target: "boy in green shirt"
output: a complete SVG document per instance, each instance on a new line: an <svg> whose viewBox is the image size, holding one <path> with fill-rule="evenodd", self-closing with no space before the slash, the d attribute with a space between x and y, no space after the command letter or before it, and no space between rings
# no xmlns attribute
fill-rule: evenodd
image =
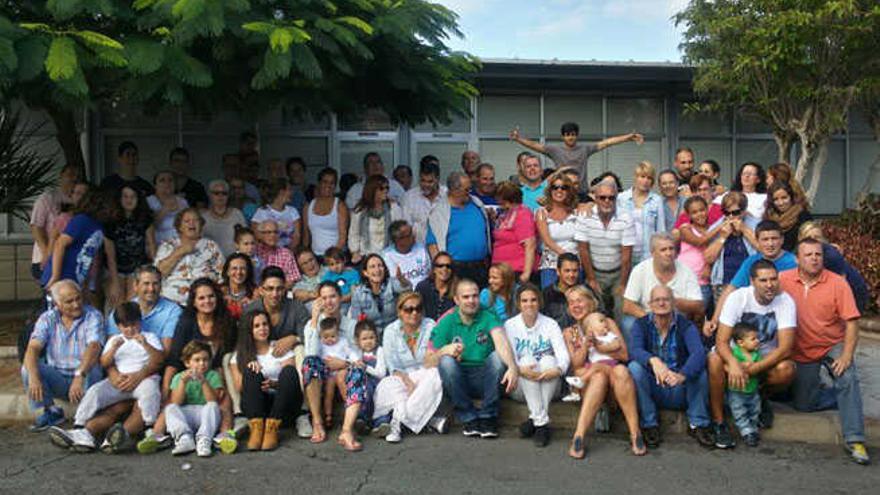
<svg viewBox="0 0 880 495"><path fill-rule="evenodd" d="M728 386L727 399L736 425L745 443L751 447L756 447L759 442L758 421L761 399L758 390L758 377L750 376L744 388L740 389L734 389ZM757 328L750 323L740 322L733 327L733 339L736 344L730 347L733 355L745 368L761 359L759 350L760 343Z"/></svg>

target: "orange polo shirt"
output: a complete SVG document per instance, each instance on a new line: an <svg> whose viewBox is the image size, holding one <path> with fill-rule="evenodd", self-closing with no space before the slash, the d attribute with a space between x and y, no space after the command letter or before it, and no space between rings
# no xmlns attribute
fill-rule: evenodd
<svg viewBox="0 0 880 495"><path fill-rule="evenodd" d="M822 271L817 281L809 287L801 280L797 268L780 273L779 278L782 289L790 295L796 303L798 328L796 334L792 358L797 362L815 362L822 358L835 345L843 341L845 336L846 321L860 317L851 289L844 278L826 269Z"/></svg>

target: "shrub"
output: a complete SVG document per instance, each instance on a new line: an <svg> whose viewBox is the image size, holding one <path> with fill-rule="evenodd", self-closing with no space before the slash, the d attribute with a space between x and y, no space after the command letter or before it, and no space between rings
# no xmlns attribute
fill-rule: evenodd
<svg viewBox="0 0 880 495"><path fill-rule="evenodd" d="M844 256L864 277L871 291L871 296L868 311L876 313L878 309L878 296L880 296L880 195L872 194L860 200L856 208L847 210L838 218L823 222L823 231L830 242L838 247Z"/></svg>

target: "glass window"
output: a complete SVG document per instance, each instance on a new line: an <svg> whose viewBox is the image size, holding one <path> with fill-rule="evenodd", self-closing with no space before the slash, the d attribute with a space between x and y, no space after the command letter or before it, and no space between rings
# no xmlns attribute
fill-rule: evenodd
<svg viewBox="0 0 880 495"><path fill-rule="evenodd" d="M480 140L480 153L482 161L494 165L495 171L496 181L500 182L507 179L512 175L517 176L516 163L516 157L522 151L521 147L507 140Z"/></svg>
<svg viewBox="0 0 880 495"><path fill-rule="evenodd" d="M696 168L702 160L710 159L714 160L719 164L721 171L721 175L718 182L728 188L731 183L731 179L735 169L732 159L732 141L729 139L713 140L705 139L692 139L688 140L682 139L679 146L691 148L694 151L695 165Z"/></svg>
<svg viewBox="0 0 880 495"><path fill-rule="evenodd" d="M237 144L238 135L245 130L251 130L255 127L253 123L245 119L237 112L226 111L213 114L196 114L184 112L181 118L183 131L199 132L203 132L209 129L223 131L236 135L233 142Z"/></svg>
<svg viewBox="0 0 880 495"><path fill-rule="evenodd" d="M821 172L818 192L812 208L812 214L838 214L842 211L845 199L844 192L845 142L841 140L835 140L830 143L828 149L828 159ZM805 190L809 190L813 171L808 169L803 185Z"/></svg>
<svg viewBox="0 0 880 495"><path fill-rule="evenodd" d="M484 96L479 98L478 113L479 133L507 135L512 129L518 126L522 136L535 139L540 135L540 99L536 96Z"/></svg>
<svg viewBox="0 0 880 495"><path fill-rule="evenodd" d="M201 182L206 188L210 180L223 178L222 158L225 153L238 153L238 133L232 133L205 135L184 135L184 147L190 152L190 164L189 175ZM144 163L142 156L140 164ZM149 177L143 176L149 180Z"/></svg>
<svg viewBox="0 0 880 495"><path fill-rule="evenodd" d="M616 135L637 132L647 135L662 135L664 131L663 121L664 117L664 100L643 98L639 99L609 98L607 102L608 114L608 135Z"/></svg>
<svg viewBox="0 0 880 495"><path fill-rule="evenodd" d="M346 131L359 131L363 132L378 131L392 131L396 130L396 126L392 124L390 117L384 111L377 109L370 109L362 112L346 114L340 114L338 124L339 130Z"/></svg>
<svg viewBox="0 0 880 495"><path fill-rule="evenodd" d="M736 129L738 134L767 134L772 133L773 130L771 125L767 124L757 117L745 115L737 115L737 125Z"/></svg>
<svg viewBox="0 0 880 495"><path fill-rule="evenodd" d="M865 112L858 108L852 108L849 113L849 132L854 135L864 135L873 136L874 132L868 120L868 118Z"/></svg>
<svg viewBox="0 0 880 495"><path fill-rule="evenodd" d="M116 161L118 145L124 141L131 141L135 143L139 152L139 162L137 170L138 175L152 183L153 176L158 172L168 168L169 152L178 145L176 136L168 134L164 135L156 134L129 136L106 136L104 140L104 153L105 173L109 175L115 173L117 169ZM231 144L232 151L237 150L237 140Z"/></svg>
<svg viewBox="0 0 880 495"><path fill-rule="evenodd" d="M851 139L850 144L849 190L849 206L853 206L858 195L862 190L869 177L872 164L876 166L880 165L875 163L880 157L880 145L872 139ZM867 192L880 192L880 173L876 173L872 178L872 183L867 185Z"/></svg>
<svg viewBox="0 0 880 495"><path fill-rule="evenodd" d="M740 165L746 162L755 162L760 164L765 170L771 165L777 162L778 156L778 148L774 140L736 140L736 163L734 163L732 169L734 172L738 169Z"/></svg>
<svg viewBox="0 0 880 495"><path fill-rule="evenodd" d="M609 166L608 170L618 175L626 189L632 185L635 166L642 161L648 161L652 163L657 171L663 169L662 160L662 145L659 140L653 141L646 140L641 146L634 143L626 143L607 148ZM590 180L598 173L596 167L589 167ZM591 158L598 161L600 154L596 154Z"/></svg>
<svg viewBox="0 0 880 495"><path fill-rule="evenodd" d="M317 137L264 136L261 145L261 150L264 157L264 162L268 163L268 159L279 158L285 162L289 158L296 156L303 158L306 164L306 180L310 182L316 182L318 172L329 164L327 138Z"/></svg>
<svg viewBox="0 0 880 495"><path fill-rule="evenodd" d="M178 123L178 110L174 107L165 107L157 114L147 114L143 112L136 106L129 106L123 103L118 103L112 106L106 106L101 109L100 114L100 119L102 127L107 128L135 128L142 129L146 128L167 130L172 129L177 129Z"/></svg>
<svg viewBox="0 0 880 495"><path fill-rule="evenodd" d="M441 171L441 179L445 180L445 178L450 172L460 170L461 154L468 149L468 143L464 142L418 142L416 145L416 155L412 157L412 162L411 166L414 174L418 174L418 164L421 158L426 155L434 155L439 159Z"/></svg>
<svg viewBox="0 0 880 495"><path fill-rule="evenodd" d="M451 118L451 122L447 124L438 124L436 127L429 122L416 125L413 129L415 132L436 133L469 133L471 129L471 119L453 115Z"/></svg>
<svg viewBox="0 0 880 495"><path fill-rule="evenodd" d="M354 173L360 177L363 173L363 159L367 152L378 152L382 158L386 174L390 174L395 164L394 159L394 143L390 141L344 141L340 143L340 166L341 174L350 173Z"/></svg>
<svg viewBox="0 0 880 495"><path fill-rule="evenodd" d="M330 127L330 116L326 114L320 116L316 116L309 114L300 114L282 109L280 111L280 125L286 129L297 131L315 131L328 130Z"/></svg>
<svg viewBox="0 0 880 495"><path fill-rule="evenodd" d="M602 122L602 97L561 96L551 96L544 97L545 128L544 133L546 137L557 139L561 136L560 130L563 123L573 122L578 124L581 136L599 136L603 135Z"/></svg>
<svg viewBox="0 0 880 495"><path fill-rule="evenodd" d="M696 112L686 111L684 103L679 103L679 118L680 134L683 136L706 136L729 135L731 132L731 120L728 114L712 114L701 112Z"/></svg>

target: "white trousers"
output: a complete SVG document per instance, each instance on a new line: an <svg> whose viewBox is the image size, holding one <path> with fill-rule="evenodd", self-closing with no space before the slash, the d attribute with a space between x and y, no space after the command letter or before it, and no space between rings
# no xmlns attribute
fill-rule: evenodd
<svg viewBox="0 0 880 495"><path fill-rule="evenodd" d="M410 395L403 380L395 376L389 376L381 380L377 386L374 397L374 410L373 417L377 418L392 412L395 419L415 433L419 433L435 413L442 399L443 390L440 375L437 368L422 368L407 374L410 379L416 386Z"/></svg>
<svg viewBox="0 0 880 495"><path fill-rule="evenodd" d="M549 412L550 402L559 391L561 382L560 378L544 381L535 381L526 379L520 376L517 383L517 388L510 394L511 398L519 402L525 402L529 410L529 416L535 426L544 426L550 423ZM543 357L536 363L530 358L525 359L518 364L522 367L537 364L537 370L542 372L557 367L556 358L548 355Z"/></svg>
<svg viewBox="0 0 880 495"><path fill-rule="evenodd" d="M74 424L78 426L83 426L101 410L116 403L126 400L136 400L145 424L150 426L156 421L161 405L160 381L159 376L154 374L142 380L136 388L129 392L124 392L113 386L109 379L102 380L88 388L75 413Z"/></svg>
<svg viewBox="0 0 880 495"><path fill-rule="evenodd" d="M184 435L192 435L195 429L197 439L202 437L213 438L220 424L221 414L218 402L213 401L202 405L186 405L168 404L165 409L166 422L168 431L176 441Z"/></svg>

